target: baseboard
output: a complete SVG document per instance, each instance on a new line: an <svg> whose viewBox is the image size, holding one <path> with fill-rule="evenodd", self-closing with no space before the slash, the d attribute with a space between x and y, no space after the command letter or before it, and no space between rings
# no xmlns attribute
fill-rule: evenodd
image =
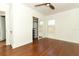
<svg viewBox="0 0 79 59"><path fill-rule="evenodd" d="M79 42L67 40L65 39L66 40L55 38L45 37L45 38L57 40L67 42L77 44L79 44Z"/></svg>
<svg viewBox="0 0 79 59"><path fill-rule="evenodd" d="M6 43L6 40L4 39L5 40L0 40L0 42L1 42L5 41Z"/></svg>

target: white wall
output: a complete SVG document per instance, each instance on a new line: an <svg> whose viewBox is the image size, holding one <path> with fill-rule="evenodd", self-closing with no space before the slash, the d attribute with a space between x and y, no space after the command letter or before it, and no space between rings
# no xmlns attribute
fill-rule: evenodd
<svg viewBox="0 0 79 59"><path fill-rule="evenodd" d="M66 11L56 14L49 16L46 17L47 21L46 22L46 26L48 21L48 20L55 19L56 20L55 31L54 33L50 33L48 32L46 33L46 37L53 38L66 41L74 42L79 43L79 8L75 9L67 11ZM46 28L47 30L47 27Z"/></svg>
<svg viewBox="0 0 79 59"><path fill-rule="evenodd" d="M13 22L13 39L12 43L13 41L12 47L15 48L26 44L32 42L32 34L33 22L33 18L32 17L34 16L40 19L42 19L44 16L36 11L35 11L32 9L23 4L13 4L12 7L12 12L13 16L12 14L13 18L12 16Z"/></svg>

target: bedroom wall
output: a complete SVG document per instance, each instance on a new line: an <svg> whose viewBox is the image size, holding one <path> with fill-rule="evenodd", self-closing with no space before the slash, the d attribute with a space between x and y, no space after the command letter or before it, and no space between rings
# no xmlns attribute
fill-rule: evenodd
<svg viewBox="0 0 79 59"><path fill-rule="evenodd" d="M62 12L52 15L46 17L46 30L48 28L48 24L47 24L49 20L55 19L56 22L55 27L55 31L54 32L50 32L46 31L46 37L53 38L61 40L68 41L72 42L79 43L79 8L75 9L74 9ZM53 30L53 27L52 28Z"/></svg>

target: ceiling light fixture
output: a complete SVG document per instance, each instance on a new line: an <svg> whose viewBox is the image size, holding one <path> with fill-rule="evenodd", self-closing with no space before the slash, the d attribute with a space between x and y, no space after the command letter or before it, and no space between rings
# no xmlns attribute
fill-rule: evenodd
<svg viewBox="0 0 79 59"><path fill-rule="evenodd" d="M46 6L49 6L51 4L46 4Z"/></svg>

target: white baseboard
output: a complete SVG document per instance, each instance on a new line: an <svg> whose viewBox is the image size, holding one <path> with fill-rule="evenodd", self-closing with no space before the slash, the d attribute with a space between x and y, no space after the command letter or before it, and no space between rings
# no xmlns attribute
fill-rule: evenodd
<svg viewBox="0 0 79 59"><path fill-rule="evenodd" d="M3 41L5 39L0 39L0 41Z"/></svg>
<svg viewBox="0 0 79 59"><path fill-rule="evenodd" d="M58 38L57 38L45 37L47 38L59 40L69 42L79 44L79 41L73 41L64 39Z"/></svg>

